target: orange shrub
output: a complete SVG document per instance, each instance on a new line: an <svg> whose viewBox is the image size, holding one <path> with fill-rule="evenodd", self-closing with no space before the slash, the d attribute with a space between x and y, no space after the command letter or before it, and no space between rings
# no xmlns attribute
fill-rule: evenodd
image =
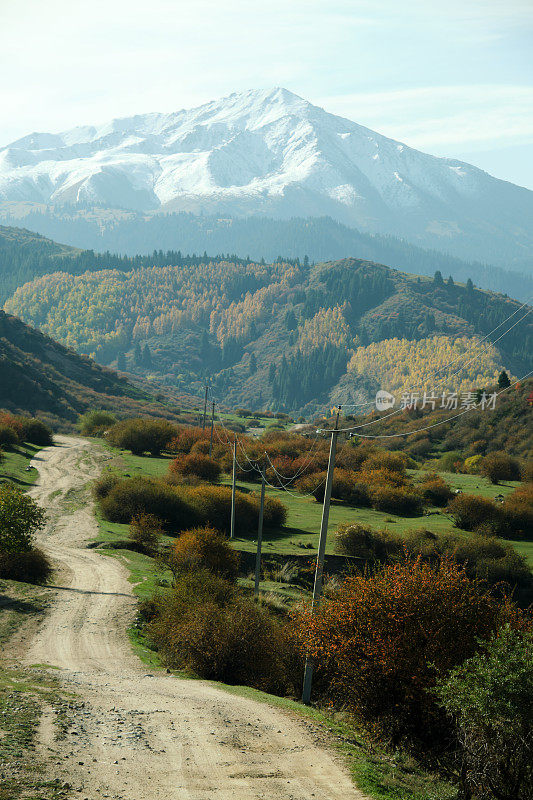
<svg viewBox="0 0 533 800"><path fill-rule="evenodd" d="M406 466L410 459L406 454L399 452L394 453L386 451L381 451L370 454L362 466L365 472L372 470L385 470L389 473L397 473L403 476L406 472Z"/></svg>
<svg viewBox="0 0 533 800"><path fill-rule="evenodd" d="M188 455L183 455L179 456L170 463L169 470L174 474L193 475L211 482L215 482L220 479L221 469L219 464L213 459L208 456L192 452Z"/></svg>
<svg viewBox="0 0 533 800"><path fill-rule="evenodd" d="M462 494L454 497L448 505L448 511L452 516L456 526L468 531L475 531L477 528L486 523L498 524L502 517L502 509L489 499L480 496L467 494Z"/></svg>
<svg viewBox="0 0 533 800"><path fill-rule="evenodd" d="M486 639L505 622L522 623L522 614L508 599L496 600L478 581L470 579L463 569L446 558L434 566L417 559L384 566L371 575L347 578L333 597L324 600L318 613L314 614L307 608L293 611L294 633L303 656L312 656L315 666L315 689L322 697L348 708L391 738L398 740L406 734L428 739L445 724L432 693L437 680L476 651L479 638Z"/></svg>
<svg viewBox="0 0 533 800"><path fill-rule="evenodd" d="M231 491L230 487L214 486L199 486L186 489L186 496L198 519L203 524L211 525L222 531L229 532L231 516ZM259 509L259 497L255 494L246 494L236 491L236 534L240 536L251 536L257 531ZM283 525L286 520L286 507L277 499L265 497L264 514L264 527L275 527Z"/></svg>
<svg viewBox="0 0 533 800"><path fill-rule="evenodd" d="M336 461L339 467L350 470L357 471L362 467L363 463L373 455L375 451L374 447L363 444L358 446L347 443L338 449Z"/></svg>
<svg viewBox="0 0 533 800"><path fill-rule="evenodd" d="M505 453L491 453L482 459L479 470L480 474L488 478L493 484L497 484L501 481L520 480L520 465L518 461Z"/></svg>
<svg viewBox="0 0 533 800"><path fill-rule="evenodd" d="M385 467L381 468L377 468L366 470L366 463L357 474L359 481L368 485L371 489L378 486L399 488L404 486L408 483L406 476L397 471L391 470Z"/></svg>
<svg viewBox="0 0 533 800"><path fill-rule="evenodd" d="M419 515L422 511L422 504L420 496L411 490L404 488L398 488L387 486L379 486L371 491L371 499L372 507L377 510L393 513L402 516L414 516Z"/></svg>
<svg viewBox="0 0 533 800"><path fill-rule="evenodd" d="M531 540L533 537L533 482L519 487L511 494L508 496L503 504L503 509L504 517L512 533L518 537L522 537Z"/></svg>
<svg viewBox="0 0 533 800"><path fill-rule="evenodd" d="M174 573L202 569L208 569L215 574L235 582L238 573L239 555L228 543L227 539L218 531L213 528L206 526L185 531L175 540L168 557L168 564Z"/></svg>
<svg viewBox="0 0 533 800"><path fill-rule="evenodd" d="M425 501L435 506L445 506L454 495L450 487L442 477L435 473L427 473L418 484L417 488Z"/></svg>
<svg viewBox="0 0 533 800"><path fill-rule="evenodd" d="M189 453L193 445L197 442L201 440L209 441L210 433L208 429L204 430L200 427L187 426L179 425L176 432L168 444L167 449L173 453Z"/></svg>

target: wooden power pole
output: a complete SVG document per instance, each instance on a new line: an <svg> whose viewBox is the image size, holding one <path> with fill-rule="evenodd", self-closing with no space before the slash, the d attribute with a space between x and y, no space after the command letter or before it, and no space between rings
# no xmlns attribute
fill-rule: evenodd
<svg viewBox="0 0 533 800"><path fill-rule="evenodd" d="M335 427L332 432L323 507L314 583L312 602L312 613L316 612L319 606L322 590L323 572L327 535L331 497L338 433L338 426L340 411L339 407L336 418ZM306 704L310 702L313 672L313 664L311 659L307 658L305 664L302 697L302 702Z"/></svg>
<svg viewBox="0 0 533 800"><path fill-rule="evenodd" d="M233 539L235 535L235 504L236 482L236 461L237 439L237 435L234 436L233 453L232 487L231 504L231 514L230 535L230 539Z"/></svg>
<svg viewBox="0 0 533 800"><path fill-rule="evenodd" d="M261 486L260 505L258 523L257 548L256 557L255 572L254 595L257 600L259 593L262 542L263 530L264 503L265 493L265 464L263 463L261 470L261 475L262 481Z"/></svg>
<svg viewBox="0 0 533 800"><path fill-rule="evenodd" d="M215 403L214 399L212 402L211 423L210 441L209 456L211 459L212 455L213 443L214 423Z"/></svg>
<svg viewBox="0 0 533 800"><path fill-rule="evenodd" d="M203 419L202 426L202 430L205 430L206 422L207 407L208 389L208 384L206 384L205 389L204 402Z"/></svg>

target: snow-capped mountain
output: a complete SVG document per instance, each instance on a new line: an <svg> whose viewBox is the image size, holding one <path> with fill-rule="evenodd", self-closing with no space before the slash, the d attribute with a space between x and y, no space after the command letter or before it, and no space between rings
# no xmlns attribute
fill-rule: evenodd
<svg viewBox="0 0 533 800"><path fill-rule="evenodd" d="M481 170L459 161L429 156L348 120L330 114L283 89L237 93L194 109L165 114L154 113L114 120L100 127L79 127L60 134L34 133L0 149L0 201L25 201L55 205L100 206L141 211L191 211L233 216L261 214L277 217L326 215L360 230L398 235L424 245L474 254L487 261L529 257L533 240L533 192L494 178Z"/></svg>

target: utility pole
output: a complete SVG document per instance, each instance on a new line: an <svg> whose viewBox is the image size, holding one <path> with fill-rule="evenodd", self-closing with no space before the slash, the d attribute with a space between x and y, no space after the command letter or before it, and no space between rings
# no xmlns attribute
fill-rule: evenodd
<svg viewBox="0 0 533 800"><path fill-rule="evenodd" d="M263 529L264 504L265 492L265 464L263 463L261 470L261 475L262 481L261 485L260 506L258 524L257 546L255 572L254 596L257 600L259 593L260 574L261 562L261 556Z"/></svg>
<svg viewBox="0 0 533 800"><path fill-rule="evenodd" d="M203 419L202 426L202 430L205 430L206 422L207 407L208 389L208 384L206 384L205 389L204 402Z"/></svg>
<svg viewBox="0 0 533 800"><path fill-rule="evenodd" d="M232 487L231 504L231 516L230 535L230 539L233 539L235 535L235 503L236 481L236 461L237 439L237 435L234 436L233 453Z"/></svg>
<svg viewBox="0 0 533 800"><path fill-rule="evenodd" d="M213 442L214 424L215 401L215 400L212 401L211 425L210 440L209 456L211 459L212 455Z"/></svg>
<svg viewBox="0 0 533 800"><path fill-rule="evenodd" d="M335 427L331 435L331 440L322 516L313 592L312 603L312 613L316 613L319 607L322 589L323 571L329 516L331 496L335 462L339 417L341 408L339 406L336 418ZM313 661L308 657L305 663L302 697L302 702L306 704L310 703L313 673Z"/></svg>

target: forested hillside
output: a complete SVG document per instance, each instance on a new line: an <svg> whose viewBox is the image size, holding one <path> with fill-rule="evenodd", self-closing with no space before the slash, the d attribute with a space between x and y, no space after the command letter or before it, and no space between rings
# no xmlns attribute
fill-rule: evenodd
<svg viewBox="0 0 533 800"><path fill-rule="evenodd" d="M532 260L525 257L521 262L510 258L505 268L467 261L441 252L421 248L395 237L363 233L326 217L297 218L281 220L260 216L237 218L185 213L167 214L149 214L93 208L89 209L50 208L29 205L21 209L15 204L0 204L0 220L10 225L23 225L55 240L67 242L80 248L102 252L103 256L85 252L72 260L63 259L61 264L27 273L22 282L60 267L62 271L78 274L85 269L115 268L127 270L137 266L156 266L179 265L182 255L191 254L237 254L244 259L249 256L256 261L264 260L271 262L281 256L290 260L307 256L312 263L354 256L422 275L432 276L437 269L463 283L470 277L478 286L525 300L533 295ZM125 259L112 253L121 253L130 257ZM0 282L3 270L0 263Z"/></svg>
<svg viewBox="0 0 533 800"><path fill-rule="evenodd" d="M172 415L171 410L163 407L147 392L137 389L123 377L66 348L11 316L0 310L0 408L19 413L38 415L50 422L54 426L75 422L80 414L92 407L107 408L131 414Z"/></svg>
<svg viewBox="0 0 533 800"><path fill-rule="evenodd" d="M209 263L210 260L205 252L202 256L185 256L179 251L167 251L157 250L149 255L123 256L106 252L96 253L92 250L83 250L58 243L26 229L0 226L0 302L4 302L18 287L35 278L59 270L76 276L88 270L96 270L113 268L123 271L127 271L141 267ZM250 259L240 259L233 254L232 260L237 263L249 263Z"/></svg>
<svg viewBox="0 0 533 800"><path fill-rule="evenodd" d="M533 327L516 301L444 279L438 271L432 280L408 275L371 262L349 259L313 266L298 261L264 264L229 261L183 263L177 266L89 272L79 276L57 273L41 277L18 289L5 308L70 347L110 365L162 381L186 391L200 392L206 378L225 402L246 407L312 411L343 396L349 403L369 400L378 388L426 387L428 374L469 350L469 364L455 376L456 366L439 373L455 390L492 383L502 367L518 376L532 367ZM494 347L479 341L516 312L509 325L517 323L504 337L504 325L493 334Z"/></svg>

